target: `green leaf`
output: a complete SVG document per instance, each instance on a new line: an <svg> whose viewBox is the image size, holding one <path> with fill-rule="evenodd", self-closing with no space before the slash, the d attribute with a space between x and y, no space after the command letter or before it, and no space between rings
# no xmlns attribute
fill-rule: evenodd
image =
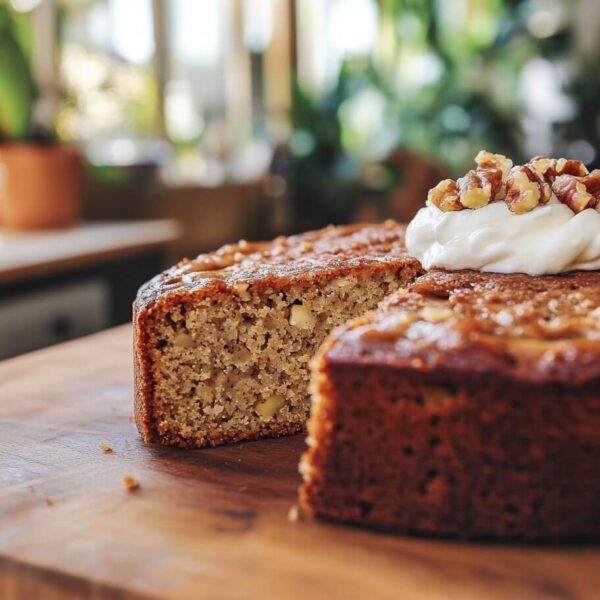
<svg viewBox="0 0 600 600"><path fill-rule="evenodd" d="M35 87L32 76L30 66L23 50L16 38L11 17L5 6L0 6L0 137L6 137L20 139L26 137L30 130L31 116L35 94Z"/></svg>

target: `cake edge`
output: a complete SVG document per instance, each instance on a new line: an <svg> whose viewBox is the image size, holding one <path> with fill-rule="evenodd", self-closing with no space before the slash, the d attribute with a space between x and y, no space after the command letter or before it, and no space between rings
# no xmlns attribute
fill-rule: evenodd
<svg viewBox="0 0 600 600"><path fill-rule="evenodd" d="M195 302L210 296L235 297L238 293L232 284L216 279L199 289L188 291L179 289L167 290L149 301L146 297L140 301L146 288L156 285L157 280L169 273L172 268L156 276L142 287L133 305L133 315L134 331L133 339L134 361L134 417L136 425L145 443L149 445L174 445L187 448L217 446L228 443L288 435L305 430L306 424L283 425L268 432L257 432L246 435L242 433L236 435L218 436L210 439L203 446L199 446L187 438L166 438L158 433L154 415L154 380L152 370L152 361L149 356L150 346L149 332L152 320L166 314L170 307L177 305L180 301ZM295 278L272 275L251 281L253 288L259 292L263 289L275 287L282 290L293 285L315 285L341 277L359 273L370 270L390 271L409 270L411 274L403 284L408 285L424 272L416 259L406 255L394 262L387 262L330 267L319 271L300 274Z"/></svg>

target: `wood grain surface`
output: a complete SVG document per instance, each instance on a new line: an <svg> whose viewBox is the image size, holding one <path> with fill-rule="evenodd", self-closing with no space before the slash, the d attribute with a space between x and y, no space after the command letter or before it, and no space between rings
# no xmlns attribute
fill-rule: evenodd
<svg viewBox="0 0 600 600"><path fill-rule="evenodd" d="M158 597L197 598L301 598L538 599L600 598L600 549L596 546L532 546L497 544L472 544L438 540L395 537L308 520L288 521L298 485L297 462L303 447L302 436L240 444L209 450L150 449L142 445L131 419L132 387L131 328L124 327L0 364L0 598L53 598L76 597L113 598ZM127 492L122 482L123 474L132 474L142 485L136 492ZM98 445L110 443L114 452L103 454Z"/></svg>

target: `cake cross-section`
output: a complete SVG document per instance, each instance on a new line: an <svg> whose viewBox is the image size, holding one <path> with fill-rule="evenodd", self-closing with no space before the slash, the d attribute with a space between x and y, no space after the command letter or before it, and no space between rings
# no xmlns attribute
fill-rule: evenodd
<svg viewBox="0 0 600 600"><path fill-rule="evenodd" d="M384 297L402 287L422 272L419 262L405 255L403 226L390 221L380 225L359 225L335 227L258 244L243 241L181 263L154 278L140 289L134 308L135 340L135 400L137 425L146 442L194 447L293 433L302 430L309 414L309 360L331 329L375 307Z"/></svg>

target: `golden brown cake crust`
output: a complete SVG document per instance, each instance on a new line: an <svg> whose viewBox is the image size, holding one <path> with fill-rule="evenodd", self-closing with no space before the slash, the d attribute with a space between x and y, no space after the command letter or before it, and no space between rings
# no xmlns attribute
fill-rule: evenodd
<svg viewBox="0 0 600 600"><path fill-rule="evenodd" d="M317 278L332 275L340 275L355 269L394 264L402 260L420 270L419 262L407 256L404 244L405 226L392 221L377 225L357 224L345 226L330 226L322 230L309 232L289 237L280 237L270 242L241 242L224 246L217 251L201 255L192 260L185 260L155 277L139 289L134 308L137 313L162 298L174 298L179 293L191 294L205 290L211 294L219 290L235 293L237 284L247 282L264 284L310 282Z"/></svg>
<svg viewBox="0 0 600 600"><path fill-rule="evenodd" d="M583 538L600 539L600 319L600 273L575 273L552 277L436 271L417 278L408 294L397 294L384 301L379 309L338 329L322 346L313 364L313 406L309 423L309 448L300 465L305 480L299 497L304 510L333 520L355 523L390 531L474 538L549 539Z"/></svg>
<svg viewBox="0 0 600 600"><path fill-rule="evenodd" d="M453 272L431 271L415 281L410 288L410 294L393 295L383 302L379 310L356 321L337 337L336 344L326 353L329 361L381 364L427 372L441 369L469 374L476 373L501 373L514 379L535 382L583 383L600 378L600 272L577 272L560 275L532 277L524 274L507 275L466 271ZM407 313L410 323L398 327L397 316Z"/></svg>
<svg viewBox="0 0 600 600"><path fill-rule="evenodd" d="M404 247L405 226L389 221L378 225L331 226L325 229L262 243L248 243L243 241L200 256L193 260L185 260L155 277L140 289L134 305L134 343L135 417L138 428L146 443L168 443L191 447L195 444L185 439L160 439L153 412L154 388L153 367L150 354L154 341L151 336L152 322L165 316L173 306L183 303L191 303L204 298L223 299L242 293L248 283L255 289L284 288L301 283L317 287L326 280L358 272L377 272L406 269L411 278L422 272L419 262L407 256ZM207 442L211 445L256 438L262 435L241 433L233 438L214 437ZM296 432L302 428L295 425L272 430L268 435L283 435Z"/></svg>

